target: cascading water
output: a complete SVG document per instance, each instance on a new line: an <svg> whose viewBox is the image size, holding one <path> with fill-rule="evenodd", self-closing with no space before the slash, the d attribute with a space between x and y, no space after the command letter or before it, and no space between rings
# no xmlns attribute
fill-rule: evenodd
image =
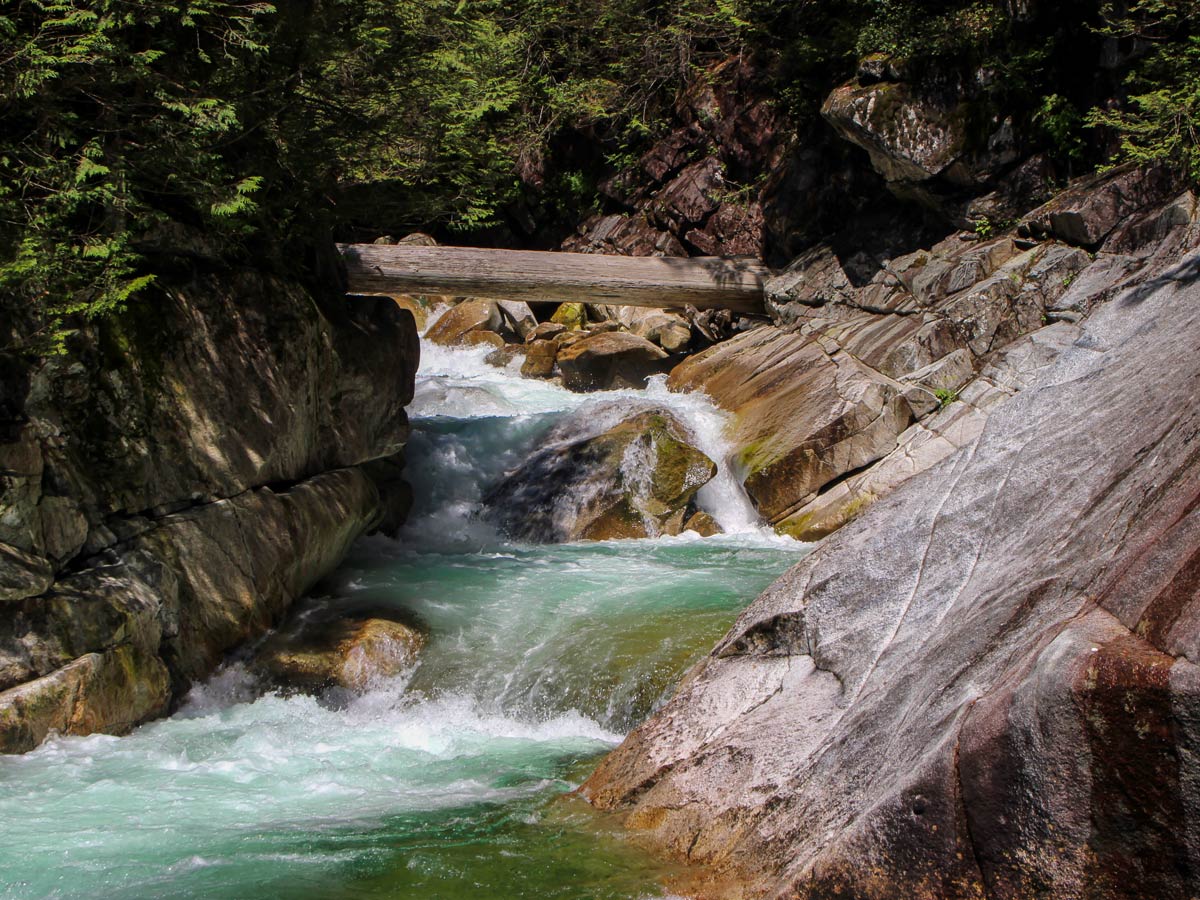
<svg viewBox="0 0 1200 900"><path fill-rule="evenodd" d="M415 670L339 707L310 697L264 693L236 661L194 691L178 714L128 735L54 739L27 756L0 758L0 897L488 897L637 898L661 894L662 867L645 859L580 801L563 797L622 735L662 701L688 664L712 645L742 606L792 562L803 547L762 530L739 484L726 466L698 493L698 503L722 525L727 535L532 546L508 542L477 516L488 488L527 457L541 436L570 412L596 404L665 405L690 429L698 447L716 461L724 459L723 417L704 397L671 395L660 382L644 392L615 391L586 397L483 364L484 350L455 351L424 345L408 454L417 500L412 520L398 541L375 537L361 541L313 603L395 609L424 624L430 639Z"/></svg>

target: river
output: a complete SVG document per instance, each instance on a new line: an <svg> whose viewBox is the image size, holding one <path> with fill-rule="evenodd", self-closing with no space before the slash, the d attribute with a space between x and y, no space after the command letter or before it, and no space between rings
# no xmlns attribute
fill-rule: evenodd
<svg viewBox="0 0 1200 900"><path fill-rule="evenodd" d="M691 428L701 449L719 462L724 455L723 418L703 397L670 395L660 383L643 392L615 391L583 396L483 364L485 350L455 351L424 345L408 452L417 505L399 539L365 538L307 604L396 609L424 624L431 637L416 669L344 704L264 692L236 659L197 688L174 715L123 736L54 738L30 754L0 758L0 897L637 898L662 896L663 865L642 856L610 821L569 795L605 752L667 696L684 670L716 641L740 610L806 549L759 527L738 482L724 467L698 498L728 534L554 545L522 545L507 541L478 518L480 499L505 470L515 467L552 425L589 404L637 403L647 396L668 407Z"/></svg>

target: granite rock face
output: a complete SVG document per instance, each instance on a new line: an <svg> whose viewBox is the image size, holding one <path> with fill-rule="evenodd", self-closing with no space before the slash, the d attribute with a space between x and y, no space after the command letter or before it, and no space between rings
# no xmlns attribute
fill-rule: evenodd
<svg viewBox="0 0 1200 900"><path fill-rule="evenodd" d="M703 390L732 415L733 463L742 473L748 493L770 525L801 540L818 540L852 519L907 478L929 467L976 435L993 406L1024 387L1029 373L1048 364L1062 346L1062 334L1120 291L1143 280L1196 243L1200 225L1196 201L1190 192L1154 205L1148 198L1164 196L1161 172L1142 172L1143 184L1125 170L1100 180L1087 179L1048 207L1092 210L1085 216L1106 238L1092 251L1043 235L1040 241L1011 234L981 240L977 234L957 233L933 245L867 266L823 243L812 247L766 285L766 301L774 324L746 332L683 361L672 371L668 384L676 390ZM1107 200L1088 203L1084 188L1100 191ZM1029 223L1047 218L1039 211Z"/></svg>
<svg viewBox="0 0 1200 900"><path fill-rule="evenodd" d="M653 847L699 866L684 890L704 897L1188 897L1200 890L1200 772L1196 751L1200 727L1200 588L1200 407L1200 266L1194 222L1164 230L1145 221L1127 233L1169 235L1158 245L1141 244L1142 269L1108 266L1106 278L1076 279L1050 307L1086 292L1090 317L1037 330L989 358L978 387L925 422L938 435L909 432L898 451L873 469L882 478L947 434L936 464L909 478L828 539L751 605L713 652L690 672L676 696L603 762L581 791L599 806L614 810Z"/></svg>
<svg viewBox="0 0 1200 900"><path fill-rule="evenodd" d="M304 288L268 277L244 273L196 277L121 319L76 335L67 356L29 363L5 360L6 415L0 433L0 751L27 751L51 732L121 731L164 711L196 679L206 676L229 650L277 623L288 606L338 562L351 542L366 530L398 528L410 503L402 457L418 350L414 318L388 298L331 298L325 310Z"/></svg>

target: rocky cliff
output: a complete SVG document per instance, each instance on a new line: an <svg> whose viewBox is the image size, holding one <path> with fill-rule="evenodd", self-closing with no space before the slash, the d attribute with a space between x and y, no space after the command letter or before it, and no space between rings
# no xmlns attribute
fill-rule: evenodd
<svg viewBox="0 0 1200 900"><path fill-rule="evenodd" d="M966 146L952 109L866 68L856 81L833 91L822 109L832 129L863 148L892 196L937 209L944 222L977 225L904 248L904 238L850 252L827 241L808 246L767 288L772 321L689 358L670 374L673 388L706 390L733 415L732 433L750 497L777 528L822 544L746 610L726 637L689 673L676 696L603 762L581 790L595 805L616 811L648 846L694 865L679 887L699 897L1190 897L1200 889L1197 608L1200 592L1200 413L1200 218L1195 197L1159 170L1119 170L1057 190L1011 147L1002 121L982 146Z"/></svg>
<svg viewBox="0 0 1200 900"><path fill-rule="evenodd" d="M1197 889L1200 672L1196 650L1200 519L1200 417L1194 401L1200 388L1200 230L1193 219L1140 282L1115 292L1081 325L1050 325L1041 348L1024 352L1023 389L993 408L974 436L832 536L756 601L709 656L690 673L675 699L604 762L583 789L593 803L618 810L656 846L706 868L702 896L900 897L1191 896Z"/></svg>
<svg viewBox="0 0 1200 900"><path fill-rule="evenodd" d="M253 272L201 275L166 289L120 318L76 333L66 355L38 360L4 357L0 460L0 753L30 749L51 733L119 732L167 710L192 681L209 673L228 650L276 623L290 604L340 561L350 542L369 529L396 527L406 512L409 490L400 475L418 348L413 317L385 298L321 302L299 285Z"/></svg>

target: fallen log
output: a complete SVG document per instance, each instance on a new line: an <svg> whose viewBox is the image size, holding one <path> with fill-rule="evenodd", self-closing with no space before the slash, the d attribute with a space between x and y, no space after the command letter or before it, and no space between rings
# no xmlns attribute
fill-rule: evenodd
<svg viewBox="0 0 1200 900"><path fill-rule="evenodd" d="M707 258L641 257L411 245L339 244L347 269L351 294L429 294L545 302L573 302L667 308L726 309L740 313L764 313L763 284L770 271L756 258Z"/></svg>

